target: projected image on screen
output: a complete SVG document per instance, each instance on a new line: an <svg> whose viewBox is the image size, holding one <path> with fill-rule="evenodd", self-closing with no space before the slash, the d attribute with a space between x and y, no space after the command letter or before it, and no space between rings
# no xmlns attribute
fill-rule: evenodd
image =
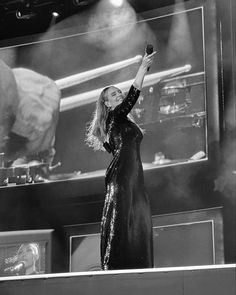
<svg viewBox="0 0 236 295"><path fill-rule="evenodd" d="M0 246L0 276L9 276L26 275L30 275L41 274L45 273L46 267L45 268L46 248L46 242L34 242L30 243L17 244L3 245Z"/></svg>
<svg viewBox="0 0 236 295"><path fill-rule="evenodd" d="M141 148L144 169L208 159L207 143L205 65L205 52L203 18L203 8L185 9L162 15L152 12L149 16L139 17L133 12L131 7L125 7L125 13L113 16L114 10L109 12L109 17L113 22L103 22L105 16L96 10L98 20L94 23L94 15L86 15L86 21L78 27L79 33L47 40L47 32L36 41L18 46L0 49L0 119L0 187L13 185L39 183L68 179L78 179L86 173L103 175L111 156L101 151L96 153L85 144L85 130L95 108L95 103L102 89L108 85L115 85L125 92L129 90L141 61L147 43L151 43L157 52L157 57L144 80L142 93L132 112L133 119L146 131Z"/></svg>

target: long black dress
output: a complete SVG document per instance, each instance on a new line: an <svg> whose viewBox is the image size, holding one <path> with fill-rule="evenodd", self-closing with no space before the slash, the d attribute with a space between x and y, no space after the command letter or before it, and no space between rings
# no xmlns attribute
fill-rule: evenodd
<svg viewBox="0 0 236 295"><path fill-rule="evenodd" d="M110 111L107 120L107 130L109 137L109 143L114 157L106 172L105 181L106 193L101 226L101 261L102 269L106 270L115 269L121 269L144 268L153 267L152 225L151 216L148 197L145 191L144 183L143 170L140 155L140 144L143 136L138 126L127 117L138 98L140 91L132 85L128 94L121 104L116 107L113 111Z"/></svg>

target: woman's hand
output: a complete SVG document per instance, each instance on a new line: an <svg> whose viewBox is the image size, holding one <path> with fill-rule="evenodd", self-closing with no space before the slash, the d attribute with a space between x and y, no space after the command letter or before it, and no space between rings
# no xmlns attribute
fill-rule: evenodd
<svg viewBox="0 0 236 295"><path fill-rule="evenodd" d="M148 69L151 65L153 63L154 57L156 53L156 51L152 52L154 53L148 55L146 52L144 55L142 61L137 73L133 84L137 89L141 90L144 78L145 75Z"/></svg>
<svg viewBox="0 0 236 295"><path fill-rule="evenodd" d="M140 66L141 67L146 70L150 67L153 62L155 54L156 54L156 51L152 52L154 53L148 55L145 51L145 53L143 57L142 62Z"/></svg>

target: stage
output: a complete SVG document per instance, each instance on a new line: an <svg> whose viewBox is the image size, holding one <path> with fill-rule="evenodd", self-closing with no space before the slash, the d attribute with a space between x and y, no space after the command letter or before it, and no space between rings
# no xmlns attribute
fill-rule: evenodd
<svg viewBox="0 0 236 295"><path fill-rule="evenodd" d="M51 295L55 294L62 295L84 294L82 295L100 294L104 295L109 294L130 294L141 295L145 294L178 295L234 295L236 292L236 264L212 265L184 267L143 269L112 271L103 271L83 272L69 273L51 274L28 276L21 276L0 278L0 295L25 295L29 294L40 295L44 294Z"/></svg>

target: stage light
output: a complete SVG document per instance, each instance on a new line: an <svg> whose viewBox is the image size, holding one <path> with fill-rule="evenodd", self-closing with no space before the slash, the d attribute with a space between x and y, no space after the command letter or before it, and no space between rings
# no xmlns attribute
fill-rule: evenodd
<svg viewBox="0 0 236 295"><path fill-rule="evenodd" d="M52 28L53 24L54 26L57 20L60 15L61 14L57 11L55 9L52 13L52 16L51 21L49 25L50 28L51 26Z"/></svg>
<svg viewBox="0 0 236 295"><path fill-rule="evenodd" d="M110 0L110 2L113 6L117 7L121 7L123 5L124 1L125 0Z"/></svg>
<svg viewBox="0 0 236 295"><path fill-rule="evenodd" d="M33 10L31 3L29 0L24 0L26 1L21 1L18 6L18 9L16 11L16 15L17 19L29 19L35 16L36 14Z"/></svg>
<svg viewBox="0 0 236 295"><path fill-rule="evenodd" d="M86 2L83 0L73 0L73 3L75 6L79 6L83 4L83 2Z"/></svg>
<svg viewBox="0 0 236 295"><path fill-rule="evenodd" d="M53 11L52 14L53 17L55 18L59 17L59 13L57 11Z"/></svg>
<svg viewBox="0 0 236 295"><path fill-rule="evenodd" d="M33 12L26 12L28 13L22 12L19 10L18 11L17 9L16 14L17 19L29 19L35 16L37 14Z"/></svg>

